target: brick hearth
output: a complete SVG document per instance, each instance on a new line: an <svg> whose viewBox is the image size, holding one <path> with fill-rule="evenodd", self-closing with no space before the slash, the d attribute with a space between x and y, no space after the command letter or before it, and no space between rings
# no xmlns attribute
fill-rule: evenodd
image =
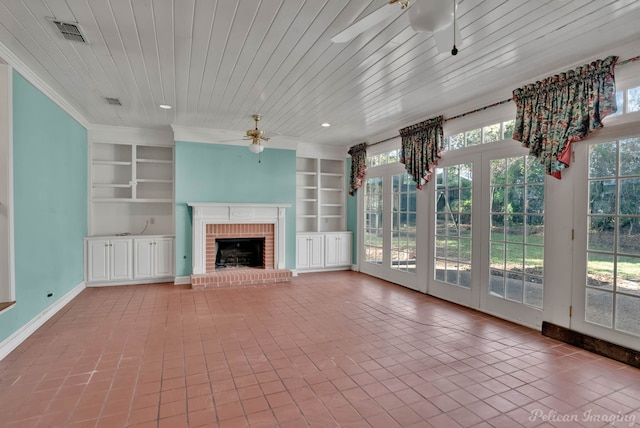
<svg viewBox="0 0 640 428"><path fill-rule="evenodd" d="M292 272L288 270L263 269L246 267L244 268L231 268L218 270L199 275L191 275L191 287L198 290L253 285L264 285L285 282L290 282L292 277Z"/></svg>

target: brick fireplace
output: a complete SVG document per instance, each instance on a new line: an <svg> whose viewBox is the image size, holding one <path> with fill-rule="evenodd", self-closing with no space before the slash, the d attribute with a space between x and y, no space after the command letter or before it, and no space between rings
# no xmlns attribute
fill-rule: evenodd
<svg viewBox="0 0 640 428"><path fill-rule="evenodd" d="M241 238L264 238L262 268L265 269L274 269L274 224L207 224L206 229L206 273L216 271L216 259L218 247L215 240Z"/></svg>
<svg viewBox="0 0 640 428"><path fill-rule="evenodd" d="M243 285L256 285L290 281L293 272L284 268L285 262L285 209L290 205L254 204L189 203L193 210L192 260L193 259L191 280L192 288L196 289L215 288ZM234 239L238 241L248 240L250 238L264 240L262 251L262 264L258 267L251 263L252 267L237 266L233 263L221 262L218 250L221 243L229 239Z"/></svg>

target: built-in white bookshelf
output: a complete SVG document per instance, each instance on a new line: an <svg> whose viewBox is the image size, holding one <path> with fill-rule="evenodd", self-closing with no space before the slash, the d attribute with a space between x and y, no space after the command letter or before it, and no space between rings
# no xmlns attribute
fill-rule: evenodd
<svg viewBox="0 0 640 428"><path fill-rule="evenodd" d="M93 142L91 162L92 170L92 201L96 203L105 202L152 202L171 203L173 196L173 147L159 146L151 146L105 142Z"/></svg>
<svg viewBox="0 0 640 428"><path fill-rule="evenodd" d="M89 207L90 217L89 236L126 235L173 235L175 230L174 221L174 147L172 136L156 133L106 127L95 132L90 138L89 155Z"/></svg>
<svg viewBox="0 0 640 428"><path fill-rule="evenodd" d="M296 208L297 232L315 232L342 231L345 227L345 191L344 160L298 157L296 161Z"/></svg>

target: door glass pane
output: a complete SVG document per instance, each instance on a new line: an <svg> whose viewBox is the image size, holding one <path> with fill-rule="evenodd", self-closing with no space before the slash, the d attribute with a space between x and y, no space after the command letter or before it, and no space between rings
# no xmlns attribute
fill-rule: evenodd
<svg viewBox="0 0 640 428"><path fill-rule="evenodd" d="M392 193L391 197L393 202L392 211L391 249L390 258L392 269L413 273L416 273L416 187L412 183L412 179L407 173L392 176Z"/></svg>
<svg viewBox="0 0 640 428"><path fill-rule="evenodd" d="M589 148L589 197L587 209L588 223L587 237L586 298L585 319L589 322L613 329L640 336L640 153L640 138L632 138L624 140L593 144Z"/></svg>
<svg viewBox="0 0 640 428"><path fill-rule="evenodd" d="M543 304L544 213L544 168L534 157L522 156L491 161L490 199L490 246L489 295L532 306L541 309Z"/></svg>
<svg viewBox="0 0 640 428"><path fill-rule="evenodd" d="M383 243L383 181L382 177L374 177L367 180L364 189L364 261L375 264L381 265L383 260L383 251L382 247Z"/></svg>
<svg viewBox="0 0 640 428"><path fill-rule="evenodd" d="M471 273L472 241L471 237L472 195L472 164L468 163L445 168L437 168L435 173L436 177L436 190L435 194L436 206L435 218L436 224L434 279L466 288L471 288Z"/></svg>

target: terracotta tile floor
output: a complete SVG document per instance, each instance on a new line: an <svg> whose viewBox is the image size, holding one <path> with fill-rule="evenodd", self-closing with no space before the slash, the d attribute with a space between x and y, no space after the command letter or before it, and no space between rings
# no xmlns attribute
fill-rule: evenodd
<svg viewBox="0 0 640 428"><path fill-rule="evenodd" d="M523 426L572 427L637 426L640 422L640 370L586 352L541 336L536 332L357 273L339 272L301 275L289 283L257 287L195 291L187 287L162 284L87 289L0 363L0 426L5 427L316 427L514 427Z"/></svg>

